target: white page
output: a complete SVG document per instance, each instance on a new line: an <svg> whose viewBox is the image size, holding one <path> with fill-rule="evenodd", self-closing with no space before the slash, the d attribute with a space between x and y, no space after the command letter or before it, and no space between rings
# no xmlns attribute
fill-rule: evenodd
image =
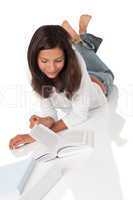
<svg viewBox="0 0 133 200"><path fill-rule="evenodd" d="M55 157L56 157L56 152L51 152L53 151L48 148L50 147L47 147L47 146L40 143L36 141L35 142L21 146L20 148L12 150L13 155L16 157L23 157L27 155L31 155L35 160L40 159L38 158L45 160L43 161L47 161Z"/></svg>
<svg viewBox="0 0 133 200"><path fill-rule="evenodd" d="M58 143L58 135L50 129L43 125L39 124L40 125L35 125L37 126L33 127L30 133L31 136L40 143L47 147L47 151L52 152L56 151Z"/></svg>
<svg viewBox="0 0 133 200"><path fill-rule="evenodd" d="M90 147L91 148L93 148L94 142L94 132L91 130L75 128L70 129L62 131L56 135L53 131L46 127L42 125L37 125L37 126L33 128L30 134L34 138L39 142L43 144L48 147L48 148L51 152L55 152L55 157L57 151L58 153L59 158L60 156L62 157L67 155L67 151L68 151L68 155L73 154L85 148L88 148L88 152Z"/></svg>
<svg viewBox="0 0 133 200"><path fill-rule="evenodd" d="M87 150L89 153L89 151L92 152L94 147L94 132L90 130L84 129L79 129L76 128L69 130L62 133L59 141L57 155L58 153L58 157L62 157L74 155Z"/></svg>
<svg viewBox="0 0 133 200"><path fill-rule="evenodd" d="M70 147L64 148L60 150L59 149L58 156L60 158L61 158L73 156L79 155L84 152L85 153L87 153L87 155L91 154L93 152L93 148L89 146L84 146L80 147Z"/></svg>
<svg viewBox="0 0 133 200"><path fill-rule="evenodd" d="M64 131L61 133L58 141L58 148L60 148L64 146L67 146L71 148L71 146L76 147L81 147L86 145L87 146L94 147L94 139L95 135L93 131L92 130L84 129L72 128L72 129Z"/></svg>

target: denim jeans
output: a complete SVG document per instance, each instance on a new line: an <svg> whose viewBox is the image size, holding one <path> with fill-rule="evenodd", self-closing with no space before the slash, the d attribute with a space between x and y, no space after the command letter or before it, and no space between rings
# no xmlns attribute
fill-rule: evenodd
<svg viewBox="0 0 133 200"><path fill-rule="evenodd" d="M81 35L80 36L82 40L81 42L74 44L75 47L79 52L82 56L86 64L87 70L89 74L94 76L104 84L107 88L107 93L104 95L108 96L111 93L113 88L113 84L114 76L112 72L102 61L96 54L95 47L95 38L94 41L90 39L90 34L86 33ZM99 44L100 45L101 41Z"/></svg>

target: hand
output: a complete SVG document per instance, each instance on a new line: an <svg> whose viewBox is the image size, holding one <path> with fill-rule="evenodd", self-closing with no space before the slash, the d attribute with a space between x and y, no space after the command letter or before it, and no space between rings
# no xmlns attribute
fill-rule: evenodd
<svg viewBox="0 0 133 200"><path fill-rule="evenodd" d="M35 139L34 139L28 134L24 134L22 135L17 135L13 138L10 140L9 144L9 148L12 149L16 149L20 147L22 145L31 143L35 141Z"/></svg>
<svg viewBox="0 0 133 200"><path fill-rule="evenodd" d="M31 116L30 120L29 118L30 123L29 127L32 128L37 124L41 123L40 122L40 117L36 115L32 115L34 116Z"/></svg>
<svg viewBox="0 0 133 200"><path fill-rule="evenodd" d="M30 126L28 127L32 128L37 124L42 124L49 128L50 128L54 125L55 121L52 117L49 116L45 117L40 117L36 115L35 115L31 116L31 117L29 121L30 121Z"/></svg>

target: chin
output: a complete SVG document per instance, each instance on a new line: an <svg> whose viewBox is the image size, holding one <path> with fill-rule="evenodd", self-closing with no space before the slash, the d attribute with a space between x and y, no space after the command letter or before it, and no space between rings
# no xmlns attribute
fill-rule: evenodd
<svg viewBox="0 0 133 200"><path fill-rule="evenodd" d="M55 75L47 75L48 78L53 79L57 77L59 75L57 74Z"/></svg>

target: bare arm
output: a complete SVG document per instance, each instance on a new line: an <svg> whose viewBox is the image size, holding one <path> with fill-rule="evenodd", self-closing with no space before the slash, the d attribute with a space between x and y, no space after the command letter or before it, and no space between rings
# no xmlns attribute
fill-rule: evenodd
<svg viewBox="0 0 133 200"><path fill-rule="evenodd" d="M67 129L67 127L63 121L64 120L59 120L55 122L56 121L52 118L48 116L49 117L41 118L35 115L31 117L30 122L30 128L32 128L35 124L39 124L39 123L44 125L51 129L52 130L57 133L58 132L62 130ZM19 145L24 144L26 144L31 143L35 141L29 134L22 134L24 135L20 134L22 135L17 135L13 138L11 139L9 143L9 147L10 149L14 149L19 148Z"/></svg>
<svg viewBox="0 0 133 200"><path fill-rule="evenodd" d="M58 132L67 128L67 127L63 121L64 120L61 120L55 121L53 118L49 116L45 117L41 117L34 115L30 118L30 128L33 128L35 124L41 124L46 126L55 132Z"/></svg>
<svg viewBox="0 0 133 200"><path fill-rule="evenodd" d="M61 131L65 129L67 129L67 127L63 121L64 120L58 120L58 122L57 120L51 128L51 130L52 130L57 133L57 132Z"/></svg>

